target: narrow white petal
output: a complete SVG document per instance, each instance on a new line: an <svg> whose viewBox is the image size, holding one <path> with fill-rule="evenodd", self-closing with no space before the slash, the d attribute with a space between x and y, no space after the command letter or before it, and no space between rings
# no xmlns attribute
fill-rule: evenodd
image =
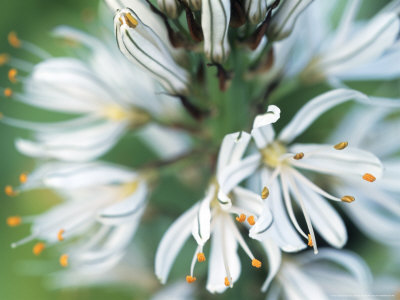
<svg viewBox="0 0 400 300"><path fill-rule="evenodd" d="M156 253L155 262L155 272L157 276L164 285L167 279L173 263L186 240L188 239L191 233L192 226L191 225L195 217L198 210L198 204L196 204L177 219L169 228L164 235L159 245Z"/></svg>
<svg viewBox="0 0 400 300"><path fill-rule="evenodd" d="M214 198L216 193L216 185L211 185L207 190L205 198L202 200L200 202L196 217L193 221L192 234L199 246L203 246L208 241L210 237L211 217L211 202Z"/></svg>
<svg viewBox="0 0 400 300"><path fill-rule="evenodd" d="M281 256L281 252L278 246L271 240L267 240L263 241L263 246L266 253L266 255L268 259L268 275L265 281L262 286L261 291L263 292L267 291L272 281L275 277L279 270L281 266L281 262L282 258Z"/></svg>

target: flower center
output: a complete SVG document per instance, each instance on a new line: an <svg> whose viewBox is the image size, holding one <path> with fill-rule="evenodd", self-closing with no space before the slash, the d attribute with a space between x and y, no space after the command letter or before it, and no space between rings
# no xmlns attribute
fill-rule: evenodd
<svg viewBox="0 0 400 300"><path fill-rule="evenodd" d="M266 147L260 150L262 157L262 161L268 166L272 168L276 168L281 162L280 157L287 152L286 148L281 142L275 141L266 146Z"/></svg>
<svg viewBox="0 0 400 300"><path fill-rule="evenodd" d="M122 121L127 120L131 122L134 126L138 126L142 125L146 123L150 120L150 116L145 112L138 109L124 109L123 107L116 105L110 105L105 108L103 112L105 118L106 118L112 121Z"/></svg>

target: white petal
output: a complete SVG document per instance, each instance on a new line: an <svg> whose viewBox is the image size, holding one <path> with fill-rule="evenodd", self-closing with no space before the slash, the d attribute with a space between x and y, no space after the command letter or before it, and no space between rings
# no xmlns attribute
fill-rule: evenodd
<svg viewBox="0 0 400 300"><path fill-rule="evenodd" d="M225 136L221 144L218 158L217 167L217 177L220 177L219 173L227 166L232 163L240 160L245 152L250 141L251 137L248 133L244 132L237 132L235 133L229 134Z"/></svg>
<svg viewBox="0 0 400 300"><path fill-rule="evenodd" d="M301 168L311 170L322 173L346 176L359 176L361 178L365 173L369 173L379 179L382 175L383 167L379 159L371 153L356 148L348 147L343 150L336 150L331 145L308 144L295 144L289 149L295 153L302 152L305 154L303 159L299 160L291 160L291 165Z"/></svg>
<svg viewBox="0 0 400 300"><path fill-rule="evenodd" d="M267 113L260 115L256 117L253 124L253 128L251 133L256 143L258 148L261 149L265 147L268 143L272 142L275 136L275 133L271 124L279 120L280 116L280 110L277 106L271 105L268 108Z"/></svg>
<svg viewBox="0 0 400 300"><path fill-rule="evenodd" d="M206 193L206 197L201 201L198 209L196 217L193 221L192 234L199 246L203 246L209 240L210 236L211 214L211 201L214 199L216 191L216 185L211 185Z"/></svg>
<svg viewBox="0 0 400 300"><path fill-rule="evenodd" d="M218 63L223 63L227 58L230 51L230 47L228 41L228 32L230 19L231 7L230 0L219 0L215 1L205 0L202 3L201 23L204 37L204 51L207 57L212 61Z"/></svg>
<svg viewBox="0 0 400 300"><path fill-rule="evenodd" d="M267 291L270 285L270 284L277 274L280 268L282 259L281 256L281 252L279 248L272 240L266 240L264 241L263 242L263 246L266 253L266 255L268 259L268 275L265 281L262 286L261 291L263 292Z"/></svg>
<svg viewBox="0 0 400 300"><path fill-rule="evenodd" d="M176 257L183 246L185 242L189 237L191 233L193 219L194 219L198 210L198 204L196 204L177 219L169 228L164 235L159 245L156 253L155 262L155 270L156 276L160 279L161 283L165 283L168 277L169 272Z"/></svg>
<svg viewBox="0 0 400 300"><path fill-rule="evenodd" d="M225 269L224 259L226 260L232 279L231 285L238 279L241 269L240 260L237 251L237 242L231 230L227 226L229 222L225 222L225 218L229 218L230 216L221 215L221 216L215 219L215 226L212 234L210 255L209 262L207 285L206 287L209 292L214 293L223 293L227 288L224 283L224 280L227 275Z"/></svg>
<svg viewBox="0 0 400 300"><path fill-rule="evenodd" d="M347 241L347 233L345 225L341 217L330 204L326 200L316 193L307 187L303 186L300 182L297 181L297 185L299 189L299 191L303 197L303 201L310 216L311 220L313 224L317 230L326 241L331 245L337 248L342 248Z"/></svg>

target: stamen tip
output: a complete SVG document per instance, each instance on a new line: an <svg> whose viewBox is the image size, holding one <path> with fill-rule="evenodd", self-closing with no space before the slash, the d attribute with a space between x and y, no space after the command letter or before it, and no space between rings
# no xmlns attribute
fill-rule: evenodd
<svg viewBox="0 0 400 300"><path fill-rule="evenodd" d="M20 183L24 184L25 183L27 182L28 178L27 174L26 173L22 173L21 175L20 173L19 179Z"/></svg>
<svg viewBox="0 0 400 300"><path fill-rule="evenodd" d="M32 250L33 254L37 256L38 256L43 252L45 248L45 244L42 242L38 242L40 243L35 244Z"/></svg>
<svg viewBox="0 0 400 300"><path fill-rule="evenodd" d="M261 261L257 260L258 259L253 259L252 262L252 266L256 268L260 268L262 265Z"/></svg>
<svg viewBox="0 0 400 300"><path fill-rule="evenodd" d="M8 75L9 81L12 83L16 83L17 81L17 77L18 73L17 69L16 69L13 68L9 70Z"/></svg>
<svg viewBox="0 0 400 300"><path fill-rule="evenodd" d="M261 194L262 198L263 199L264 199L268 198L269 194L269 190L265 185L264 187Z"/></svg>
<svg viewBox="0 0 400 300"><path fill-rule="evenodd" d="M62 267L67 267L68 265L68 261L69 255L67 254L62 254L60 257L59 262Z"/></svg>
<svg viewBox="0 0 400 300"><path fill-rule="evenodd" d="M313 242L312 238L310 234L308 234L308 245L309 247L313 247Z"/></svg>
<svg viewBox="0 0 400 300"><path fill-rule="evenodd" d="M240 216L237 216L236 219L238 222L243 223L246 219L246 215L244 214L240 214Z"/></svg>
<svg viewBox="0 0 400 300"><path fill-rule="evenodd" d="M356 199L352 196L346 195L345 197L344 195L341 199L341 201L348 203L354 202L355 200Z"/></svg>
<svg viewBox="0 0 400 300"><path fill-rule="evenodd" d="M195 277L188 275L186 276L186 280L188 283L192 283L196 281L196 277Z"/></svg>
<svg viewBox="0 0 400 300"><path fill-rule="evenodd" d="M12 216L7 218L6 222L9 227L15 227L21 225L22 221L21 217L19 216Z"/></svg>
<svg viewBox="0 0 400 300"><path fill-rule="evenodd" d="M252 215L248 217L247 220L248 222L251 226L255 225L255 220L253 215Z"/></svg>
<svg viewBox="0 0 400 300"><path fill-rule="evenodd" d="M348 142L341 142L339 143L335 145L334 144L334 149L338 150L342 150L346 148L348 146Z"/></svg>
<svg viewBox="0 0 400 300"><path fill-rule="evenodd" d="M204 262L206 259L205 255L203 254L205 253L198 253L197 256L198 262Z"/></svg>
<svg viewBox="0 0 400 300"><path fill-rule="evenodd" d="M304 153L302 152L300 152L296 154L293 156L293 159L298 160L302 159L304 157Z"/></svg>
<svg viewBox="0 0 400 300"><path fill-rule="evenodd" d="M65 231L64 229L60 229L57 235L57 236L58 241L63 241L64 239L63 235Z"/></svg>
<svg viewBox="0 0 400 300"><path fill-rule="evenodd" d="M374 182L376 179L376 177L369 173L365 173L362 177L363 179L369 182Z"/></svg>
<svg viewBox="0 0 400 300"><path fill-rule="evenodd" d="M17 32L11 31L8 35L8 41L11 46L15 48L19 48L21 46L21 42L18 37L16 33Z"/></svg>
<svg viewBox="0 0 400 300"><path fill-rule="evenodd" d="M4 91L4 96L8 98L12 96L13 92L14 91L10 88L5 88ZM1 66L1 61L0 64Z"/></svg>

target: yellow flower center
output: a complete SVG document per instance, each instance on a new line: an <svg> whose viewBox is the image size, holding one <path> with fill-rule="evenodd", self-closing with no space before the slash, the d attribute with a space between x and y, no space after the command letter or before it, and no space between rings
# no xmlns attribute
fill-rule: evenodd
<svg viewBox="0 0 400 300"><path fill-rule="evenodd" d="M275 168L281 163L280 158L283 154L287 153L286 147L281 143L277 141L274 142L269 144L265 147L266 148L260 150L262 157L262 161L268 166L272 168Z"/></svg>
<svg viewBox="0 0 400 300"><path fill-rule="evenodd" d="M103 112L105 118L106 118L113 121L122 121L127 120L131 122L133 126L138 126L143 125L149 121L150 119L150 115L145 112L141 110L137 109L132 109L126 110L122 107L117 105L110 105L105 108Z"/></svg>

